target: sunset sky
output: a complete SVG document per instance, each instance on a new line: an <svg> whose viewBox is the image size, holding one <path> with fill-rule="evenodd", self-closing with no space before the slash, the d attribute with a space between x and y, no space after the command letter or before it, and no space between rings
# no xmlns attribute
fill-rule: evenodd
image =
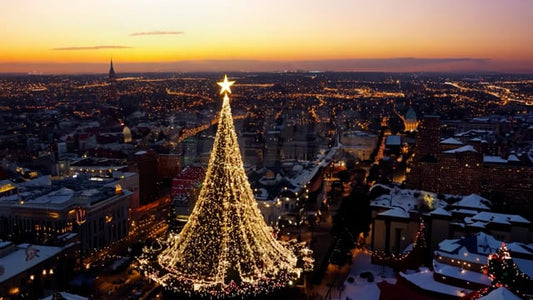
<svg viewBox="0 0 533 300"><path fill-rule="evenodd" d="M252 71L279 71L287 68L353 71L383 71L488 70L514 72L533 72L533 0L382 0L378 1L346 0L223 0L157 1L135 0L49 0L45 1L25 0L1 0L0 15L0 72L30 72L63 73L105 72L111 56L115 62L117 72L138 71L216 71L226 69Z"/></svg>

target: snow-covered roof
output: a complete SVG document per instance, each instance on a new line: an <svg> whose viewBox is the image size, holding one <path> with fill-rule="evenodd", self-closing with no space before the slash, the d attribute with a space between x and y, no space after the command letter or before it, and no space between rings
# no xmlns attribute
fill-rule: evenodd
<svg viewBox="0 0 533 300"><path fill-rule="evenodd" d="M440 207L430 212L431 215L450 216L452 215L452 214L444 209L445 208Z"/></svg>
<svg viewBox="0 0 533 300"><path fill-rule="evenodd" d="M491 156L485 155L483 158L483 162L486 163L499 163L506 164L508 161L505 159L498 156Z"/></svg>
<svg viewBox="0 0 533 300"><path fill-rule="evenodd" d="M452 213L456 213L463 214L471 215L472 216L477 214L478 212L477 210L467 209L459 208L461 209L455 209L451 210Z"/></svg>
<svg viewBox="0 0 533 300"><path fill-rule="evenodd" d="M487 275L478 272L472 271L457 267L446 264L440 263L433 259L433 266L434 272L445 276L454 278L466 281L485 285L490 287L491 282Z"/></svg>
<svg viewBox="0 0 533 300"><path fill-rule="evenodd" d="M386 137L386 142L384 143L388 146L400 146L401 144L401 137L397 135L390 135Z"/></svg>
<svg viewBox="0 0 533 300"><path fill-rule="evenodd" d="M512 257L513 260L517 266L520 270L521 271L526 274L530 277L533 277L533 260L524 259L520 258Z"/></svg>
<svg viewBox="0 0 533 300"><path fill-rule="evenodd" d="M255 195L256 200L268 200L268 191L264 188L258 188L256 192L254 192L254 197Z"/></svg>
<svg viewBox="0 0 533 300"><path fill-rule="evenodd" d="M10 184L8 185L14 185L14 183L8 179L4 179L6 180L0 180L0 186L6 185Z"/></svg>
<svg viewBox="0 0 533 300"><path fill-rule="evenodd" d="M440 201L436 196L436 194L429 192L416 190L406 189L391 188L380 184L376 184L372 188L381 187L390 191L389 194L384 194L371 201L371 206L378 207L401 207L406 211L415 210L421 205L422 199L431 199L432 203L431 204L432 207L444 207L448 204L444 201ZM415 194L421 194L417 197L415 197Z"/></svg>
<svg viewBox="0 0 533 300"><path fill-rule="evenodd" d="M481 228L485 228L486 224L487 223L479 222L475 222L467 224L467 226L472 227Z"/></svg>
<svg viewBox="0 0 533 300"><path fill-rule="evenodd" d="M432 291L451 296L462 297L473 291L466 289L450 285L435 281L433 276L433 272L427 270L423 270L425 271L410 274L406 274L402 272L398 274L421 289L429 291Z"/></svg>
<svg viewBox="0 0 533 300"><path fill-rule="evenodd" d="M449 145L463 145L465 144L461 142L456 139L450 137L450 138L445 139L440 142L440 144Z"/></svg>
<svg viewBox="0 0 533 300"><path fill-rule="evenodd" d="M378 214L378 215L385 216L393 217L406 218L408 219L410 216L408 212L401 208L397 207L393 207L393 208L386 211Z"/></svg>
<svg viewBox="0 0 533 300"><path fill-rule="evenodd" d="M472 220L475 221L487 222L503 224L520 223L526 224L530 224L531 222L519 215L504 214L491 212L481 212L471 217Z"/></svg>
<svg viewBox="0 0 533 300"><path fill-rule="evenodd" d="M522 243L516 242L512 243L507 243L506 246L508 250L512 253L518 253L527 254L533 257L533 245L529 244L527 245Z"/></svg>
<svg viewBox="0 0 533 300"><path fill-rule="evenodd" d="M482 117L476 117L471 120L474 122L488 122L492 119L490 117L486 116Z"/></svg>
<svg viewBox="0 0 533 300"><path fill-rule="evenodd" d="M494 132L490 130L474 129L472 129L467 131L455 134L454 136L457 137L465 137L476 135L486 135L491 134Z"/></svg>
<svg viewBox="0 0 533 300"><path fill-rule="evenodd" d="M72 190L64 187L57 190L37 198L28 201L28 203L33 204L62 204L67 202L73 198L75 191Z"/></svg>
<svg viewBox="0 0 533 300"><path fill-rule="evenodd" d="M441 256L445 257L459 261L478 264L487 264L487 258L488 254L480 254L472 253L465 247L459 244L457 249L453 252L448 252L437 250L434 253L436 257ZM488 251L491 253L496 251L495 249L491 249L495 251Z"/></svg>
<svg viewBox="0 0 533 300"><path fill-rule="evenodd" d="M376 137L376 135L375 134L363 131L348 131L341 134L344 136L362 137Z"/></svg>
<svg viewBox="0 0 533 300"><path fill-rule="evenodd" d="M439 243L439 248L435 252L435 256L442 256L463 261L480 264L486 264L488 255L497 251L503 243L492 236L482 232L479 233L459 239L454 239L444 240ZM533 249L522 243L514 242L506 244L507 249L512 253L519 253L533 258ZM526 273L529 272L533 274L533 261L524 259L523 265Z"/></svg>
<svg viewBox="0 0 533 300"><path fill-rule="evenodd" d="M460 239L445 239L438 244L439 250L451 253L455 252L462 246L456 242L460 241L458 240Z"/></svg>
<svg viewBox="0 0 533 300"><path fill-rule="evenodd" d="M458 201L453 204L454 207L469 208L485 210L490 210L490 207L487 205L491 205L491 202L487 199L476 194L470 194L470 195L462 197L462 199Z"/></svg>
<svg viewBox="0 0 533 300"><path fill-rule="evenodd" d="M4 272L0 274L0 283L5 281L10 278L33 267L42 262L58 254L66 248L71 246L71 243L65 247L46 246L25 244L16 245L16 250L4 256L0 257L0 265L4 267ZM30 245L36 255L32 258L27 260L27 250Z"/></svg>
<svg viewBox="0 0 533 300"><path fill-rule="evenodd" d="M295 172L294 176L284 178L287 179L292 185L296 186L295 187L292 192L299 192L301 188L309 182L310 182L313 177L314 177L320 168L320 164L316 163L308 163L306 167L302 166L302 169L297 172Z"/></svg>
<svg viewBox="0 0 533 300"><path fill-rule="evenodd" d="M516 295L504 287L500 287L498 288L493 290L485 296L478 298L480 300L518 300L522 299L522 298Z"/></svg>
<svg viewBox="0 0 533 300"><path fill-rule="evenodd" d="M470 145L466 145L455 149L447 150L449 151L445 151L442 153L450 154L466 152L478 152Z"/></svg>
<svg viewBox="0 0 533 300"><path fill-rule="evenodd" d="M514 154L510 154L507 159L510 162L520 162L520 159Z"/></svg>
<svg viewBox="0 0 533 300"><path fill-rule="evenodd" d="M50 175L45 175L47 176L41 176L36 178L19 184L20 187L33 187L46 186L50 186L52 182L51 179Z"/></svg>
<svg viewBox="0 0 533 300"><path fill-rule="evenodd" d="M0 249L4 248L12 244L12 242L10 241L4 241L0 240Z"/></svg>

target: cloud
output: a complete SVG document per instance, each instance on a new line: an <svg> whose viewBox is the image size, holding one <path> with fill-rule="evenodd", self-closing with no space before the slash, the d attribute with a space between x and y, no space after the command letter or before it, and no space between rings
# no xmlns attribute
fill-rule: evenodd
<svg viewBox="0 0 533 300"><path fill-rule="evenodd" d="M133 36L144 36L161 35L180 35L184 33L185 32L179 31L150 31L146 32L135 32L128 35Z"/></svg>
<svg viewBox="0 0 533 300"><path fill-rule="evenodd" d="M53 48L50 50L59 51L63 51L82 50L93 50L112 49L129 49L134 47L115 45L99 45L97 46L83 46L63 47Z"/></svg>

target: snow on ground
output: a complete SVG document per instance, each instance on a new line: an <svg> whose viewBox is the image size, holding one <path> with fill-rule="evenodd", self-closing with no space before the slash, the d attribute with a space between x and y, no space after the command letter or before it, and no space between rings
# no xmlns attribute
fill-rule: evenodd
<svg viewBox="0 0 533 300"><path fill-rule="evenodd" d="M344 289L341 294L342 295L341 299L375 299L379 299L380 291L377 285L377 282L386 281L392 284L396 284L396 276L392 269L392 268L379 265L371 264L371 255L369 251L365 250L356 250L350 271L344 282ZM369 282L367 278L361 278L360 275L365 272L371 272L375 280ZM339 299L337 295L335 295L335 299Z"/></svg>
<svg viewBox="0 0 533 300"><path fill-rule="evenodd" d="M56 295L59 296L63 297L58 299L73 300L86 300L89 298L79 296L74 294L66 293L68 292L60 292L56 293L60 295ZM42 300L50 300L54 299L54 295L51 295L51 296L40 299Z"/></svg>

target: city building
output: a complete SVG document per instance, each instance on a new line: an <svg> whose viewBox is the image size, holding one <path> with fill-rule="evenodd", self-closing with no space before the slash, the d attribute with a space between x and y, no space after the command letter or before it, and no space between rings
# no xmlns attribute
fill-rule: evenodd
<svg viewBox="0 0 533 300"><path fill-rule="evenodd" d="M66 284L73 276L75 267L75 260L77 248L75 244L70 243L60 246L52 246L38 245L25 243L17 245L9 241L4 241L0 240L0 298L5 299L18 299L22 298L37 299L43 296L43 291L61 288L65 288Z"/></svg>
<svg viewBox="0 0 533 300"><path fill-rule="evenodd" d="M135 153L133 160L129 161L129 171L139 174L139 195L140 205L142 206L154 201L157 197L157 181L159 180L158 175L158 154L152 150L146 151L142 150Z"/></svg>
<svg viewBox="0 0 533 300"><path fill-rule="evenodd" d="M71 161L69 165L69 175L80 174L86 174L93 177L111 177L114 172L123 172L127 171L128 166L126 160L122 159L115 159L96 157L88 157Z"/></svg>
<svg viewBox="0 0 533 300"><path fill-rule="evenodd" d="M199 189L204 179L206 170L200 166L189 165L182 170L172 181L171 193L170 195L173 208L175 212L175 217L181 222L186 222L196 202L196 199L198 195Z"/></svg>
<svg viewBox="0 0 533 300"><path fill-rule="evenodd" d="M414 238L420 221L420 217L424 218L427 225L426 239L430 250L435 250L440 242L447 238L457 238L482 232L492 235L505 242L513 242L530 243L533 239L531 232L532 223L521 215L496 213L492 211L493 204L488 200L476 194L462 196L443 194L439 195L424 191L386 187L382 185L376 185L372 189L383 189L382 194L371 201L372 222L371 241L371 249L391 253L400 253L405 250Z"/></svg>
<svg viewBox="0 0 533 300"><path fill-rule="evenodd" d="M358 160L369 160L372 153L376 147L378 142L377 135L371 133L360 131L349 131L341 134L340 139L341 152L345 157Z"/></svg>
<svg viewBox="0 0 533 300"><path fill-rule="evenodd" d="M409 107L408 111L406 112L405 116L400 116L403 122L404 126L404 131L407 132L411 132L416 131L418 126L420 122L417 119L416 113L412 107Z"/></svg>
<svg viewBox="0 0 533 300"><path fill-rule="evenodd" d="M1 236L14 240L19 240L47 244L54 243L60 235L70 232L76 232L80 234L81 247L86 252L101 248L127 235L129 229L128 220L129 214L128 207L132 201L133 193L123 188L118 182L122 180L96 178L79 175L79 176L56 180L52 180L48 175L17 185L18 193L13 195L0 197L0 222Z"/></svg>
<svg viewBox="0 0 533 300"><path fill-rule="evenodd" d="M439 299L448 299L469 298L474 292L488 288L492 283L485 271L488 263L488 257L499 249L503 245L501 241L486 233L481 232L455 239L447 239L440 242L433 256L431 269L425 268L418 272L410 273L400 272L398 283L414 288L424 295L439 297ZM505 244L518 268L528 276L533 276L533 251L528 244L514 242ZM508 297L503 299L521 299L516 295L508 290Z"/></svg>
<svg viewBox="0 0 533 300"><path fill-rule="evenodd" d="M157 167L158 173L157 178L162 179L170 180L179 174L182 168L183 162L183 157L181 154L171 153L158 153Z"/></svg>
<svg viewBox="0 0 533 300"><path fill-rule="evenodd" d="M468 131L440 141L440 123L438 117L424 117L418 131L416 148L414 157L407 171L406 182L409 187L439 193L456 194L480 194L491 199L496 208L504 212L525 214L530 217L533 213L531 193L533 193L533 157L525 153L519 155L512 153L505 157L487 154L492 152L491 145L484 138L490 139L486 130L474 129ZM480 139L479 134L484 135Z"/></svg>

